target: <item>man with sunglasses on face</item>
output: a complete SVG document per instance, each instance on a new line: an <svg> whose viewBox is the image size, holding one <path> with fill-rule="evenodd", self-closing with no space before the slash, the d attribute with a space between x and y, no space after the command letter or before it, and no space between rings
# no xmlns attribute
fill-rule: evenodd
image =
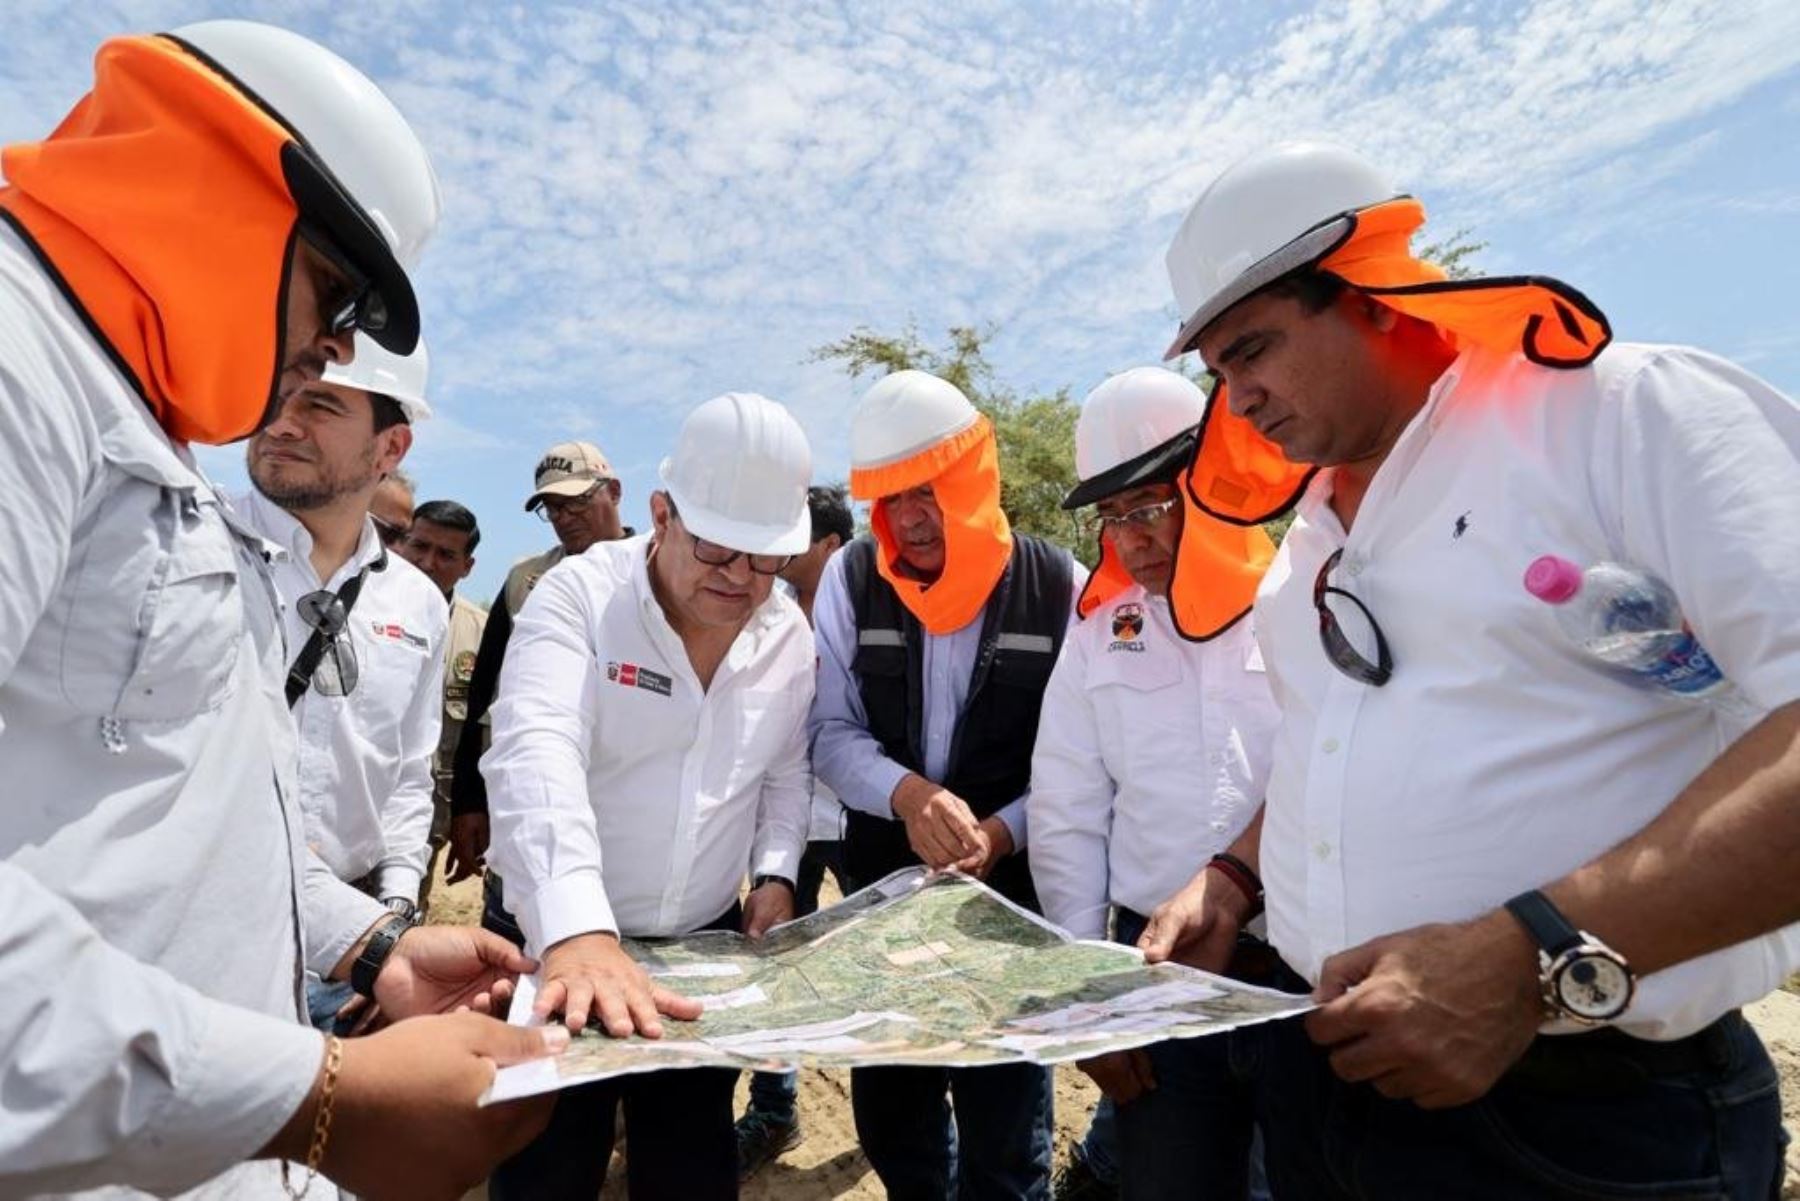
<svg viewBox="0 0 1800 1201"><path fill-rule="evenodd" d="M475 1106L499 1062L543 1052L544 1042L477 1015L416 1016L504 999L510 973L532 965L496 939L397 931L379 903L340 884L310 850L298 800L292 722L280 684L288 666L263 540L245 528L194 466L191 443L224 444L250 435L332 365L350 361L359 328L400 354L417 342L417 308L405 273L438 219L438 190L423 148L392 104L350 64L302 37L268 26L225 20L107 42L96 57L94 87L48 139L5 149L0 204L0 781L0 1196L172 1196L261 1200L293 1194L274 1158L298 1163L291 1186L304 1190L313 1169L364 1195L454 1198L543 1119L530 1105L499 1114ZM396 1025L364 1039L327 1039L303 1024L302 966L373 992Z"/></svg>
<svg viewBox="0 0 1800 1201"><path fill-rule="evenodd" d="M753 938L790 917L811 806L805 721L815 678L812 636L800 607L773 587L776 575L809 546L810 451L798 424L781 405L755 394L730 393L707 402L686 417L650 505L655 529L646 537L601 543L555 566L532 591L514 630L493 715L493 747L480 763L492 793L493 856L528 948L542 960L535 1016L558 1015L572 1032L596 1022L609 1036L662 1036L661 1016L696 1019L702 1006L657 987L620 947L619 939L738 928ZM712 1201L738 1192L732 1102L737 1071L691 1068L640 1074L563 1091L545 1135L497 1170L489 1185L494 1201L591 1201L603 1183L620 1101L630 1130L629 1195Z"/></svg>
<svg viewBox="0 0 1800 1201"><path fill-rule="evenodd" d="M1276 1196L1392 1198L1700 1195L1765 1201L1781 1176L1780 1108L1770 1059L1737 1008L1778 986L1800 960L1794 875L1800 808L1800 407L1734 365L1689 348L1615 344L1601 311L1567 284L1537 276L1450 281L1407 249L1424 211L1354 153L1295 143L1254 154L1222 173L1187 214L1167 258L1184 321L1170 354L1196 350L1219 379L1184 490L1229 520L1259 521L1297 502L1297 515L1257 598L1256 626L1282 716L1260 843L1233 848L1265 881L1270 941L1322 1007L1305 1019L1234 1032L1259 1070L1268 1169ZM1754 711L1748 718L1601 670L1564 636L1553 611L1523 587L1528 566L1541 556L1628 563L1667 582L1698 639ZM1223 889L1191 899L1180 939L1238 926L1244 900Z"/></svg>
<svg viewBox="0 0 1800 1201"><path fill-rule="evenodd" d="M449 620L441 594L423 573L383 544L369 508L375 490L411 448L413 423L431 415L425 396L428 361L423 343L404 359L360 338L353 363L328 367L319 381L302 386L247 443L247 470L254 488L237 503L240 513L273 546L271 564L293 661L288 687L298 734L301 806L307 817L309 842L334 873L408 920L414 916L429 861L433 811L431 759L440 732L442 664ZM315 1025L345 1033L363 1002L348 985L309 978L309 1004Z"/></svg>
<svg viewBox="0 0 1800 1201"><path fill-rule="evenodd" d="M1211 862L1230 881L1229 846L1257 820L1266 781L1276 713L1246 610L1271 548L1261 534L1199 528L1211 519L1188 511L1176 479L1192 453L1206 400L1192 380L1149 366L1111 377L1083 402L1075 433L1078 482L1063 507L1096 506L1103 557L1078 606L1084 619L1070 632L1046 690L1033 758L1029 806L1032 875L1045 917L1082 939L1106 938L1136 946L1157 909ZM1252 1135L1248 1088L1232 1074L1216 1040L1175 1040L1079 1063L1105 1094L1088 1133L1058 1183L1058 1201L1083 1197L1186 1198L1205 1180L1208 1196L1243 1197ZM1241 950L1228 943L1193 966L1261 983L1256 958L1267 959L1267 946L1252 941ZM1177 609L1191 591L1201 591L1229 625L1195 630L1192 612ZM1194 540L1211 532L1236 541L1238 555L1199 554Z"/></svg>
<svg viewBox="0 0 1800 1201"><path fill-rule="evenodd" d="M400 550L410 531L416 493L412 478L396 467L381 478L372 495L369 508L369 514L383 545L394 550Z"/></svg>
<svg viewBox="0 0 1800 1201"><path fill-rule="evenodd" d="M602 450L592 442L569 441L550 447L536 465L533 490L523 506L553 528L558 545L514 564L489 610L468 684L466 716L455 748L451 790L451 823L445 876L452 884L482 871L489 840L487 789L478 765L490 742L489 712L496 692L514 622L536 582L563 558L581 554L594 544L633 536L635 532L621 521L621 484ZM518 925L504 905L502 879L489 871L484 882L484 926L517 941Z"/></svg>

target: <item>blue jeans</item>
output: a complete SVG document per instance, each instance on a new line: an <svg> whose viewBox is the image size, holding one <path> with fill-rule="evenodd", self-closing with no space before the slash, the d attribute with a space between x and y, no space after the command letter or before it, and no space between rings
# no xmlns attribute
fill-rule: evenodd
<svg viewBox="0 0 1800 1201"><path fill-rule="evenodd" d="M1225 1034L1234 1068L1257 1080L1258 1118L1267 1141L1269 1174L1275 1196L1313 1201L1521 1201L1599 1201L1656 1198L1774 1201L1779 1186L1784 1140L1775 1070L1754 1031L1734 1012L1706 1032L1679 1044L1648 1048L1613 1032L1539 1037L1522 1060L1482 1099L1461 1107L1429 1111L1383 1097L1368 1085L1347 1085L1331 1073L1326 1053L1309 1040L1297 1018ZM1669 1062L1679 1052L1694 1062Z"/></svg>
<svg viewBox="0 0 1800 1201"><path fill-rule="evenodd" d="M796 886L795 918L805 917L817 910L820 889L827 869L842 891L847 887L843 866L843 844L838 841L812 841L807 844L800 864ZM796 1122L797 1073L790 1072L756 1072L752 1074L747 1112L784 1124Z"/></svg>
<svg viewBox="0 0 1800 1201"><path fill-rule="evenodd" d="M1053 1136L1051 1071L1028 1063L972 1068L876 1067L851 1071L854 1123L864 1151L892 1201L1016 1201L1048 1198Z"/></svg>
<svg viewBox="0 0 1800 1201"><path fill-rule="evenodd" d="M355 1019L338 1022L335 1017L338 1010L356 995L350 983L325 981L309 972L304 977L309 1020L314 1029L343 1036L347 1035Z"/></svg>
<svg viewBox="0 0 1800 1201"><path fill-rule="evenodd" d="M1174 1040L1145 1047L1157 1086L1122 1107L1102 1096L1079 1151L1097 1180L1116 1184L1126 1199L1195 1198L1270 1201L1260 1146L1253 1120L1253 1083L1232 1070L1223 1034L1196 1039ZM1122 907L1115 916L1115 941L1134 946L1148 922L1144 916Z"/></svg>

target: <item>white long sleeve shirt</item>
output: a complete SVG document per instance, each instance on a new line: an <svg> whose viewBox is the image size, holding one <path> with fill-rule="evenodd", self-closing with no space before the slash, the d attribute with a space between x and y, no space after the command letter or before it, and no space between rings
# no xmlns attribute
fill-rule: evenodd
<svg viewBox="0 0 1800 1201"><path fill-rule="evenodd" d="M0 1196L64 1194L113 1185L217 1199L280 1197L273 1164L232 1167L259 1150L301 1103L322 1062L322 1038L301 1024L300 965L328 968L382 911L308 857L294 790L292 730L281 693L283 657L274 599L255 536L238 532L183 448L169 442L22 242L0 226L0 782Z"/></svg>
<svg viewBox="0 0 1800 1201"><path fill-rule="evenodd" d="M891 806L892 792L910 770L888 756L870 730L854 665L858 641L853 603L848 591L845 555L836 553L822 571L813 611L818 667L818 690L811 718L813 770L844 806L888 820L897 820ZM926 779L941 781L947 772L954 734L968 696L979 651L983 618L979 613L961 629L945 634L925 633L922 648L923 766ZM1028 793L1006 804L993 815L1005 823L1017 853L1028 846ZM1072 561L1071 628L1075 621L1075 606L1088 577L1084 566Z"/></svg>
<svg viewBox="0 0 1800 1201"><path fill-rule="evenodd" d="M1570 872L1644 827L1739 734L1713 710L1607 677L1567 643L1551 610L1521 586L1526 566L1540 555L1631 563L1669 582L1701 644L1754 704L1768 711L1800 696L1800 407L1732 364L1687 348L1613 345L1586 371L1545 370L1519 357L1469 351L1449 368L1372 480L1348 538L1329 506L1331 471L1315 479L1262 587L1254 616L1282 716L1260 847L1271 939L1293 969L1314 980L1328 956L1377 936L1426 923L1466 920ZM1800 928L1790 927L1646 977L1619 1026L1642 1037L1677 1038L1779 985L1800 959ZM1311 594L1319 568L1337 548L1345 552L1331 579L1372 611L1390 644L1395 669L1385 687L1367 687L1335 671L1323 652Z"/></svg>
<svg viewBox="0 0 1800 1201"><path fill-rule="evenodd" d="M1032 875L1045 917L1081 938L1104 938L1110 903L1148 915L1242 833L1262 803L1277 715L1250 622L1241 621L1209 642L1187 642L1174 629L1166 602L1134 585L1070 630L1046 688L1033 758L1029 810Z"/></svg>
<svg viewBox="0 0 1800 1201"><path fill-rule="evenodd" d="M493 744L481 762L493 830L490 857L534 953L580 933L604 931L647 937L691 932L730 909L747 874L795 878L806 838L810 799L805 722L813 690L814 654L807 622L795 602L775 591L756 609L704 690L651 589L648 571L649 536L603 543L558 564L539 581L516 619L492 713Z"/></svg>
<svg viewBox="0 0 1800 1201"><path fill-rule="evenodd" d="M359 680L349 696L326 696L310 687L293 707L298 734L300 798L313 848L340 879L353 882L373 873L376 896L416 898L428 860L433 807L431 766L441 727L443 666L449 614L439 589L410 563L390 553L385 568L369 572L347 622L359 667ZM366 519L357 549L329 580L321 581L310 561L312 537L294 516L253 490L233 502L248 522L277 548L271 560L290 657L297 655L312 633L299 614L298 598L319 590L335 592L366 566L382 560L382 548L372 523Z"/></svg>

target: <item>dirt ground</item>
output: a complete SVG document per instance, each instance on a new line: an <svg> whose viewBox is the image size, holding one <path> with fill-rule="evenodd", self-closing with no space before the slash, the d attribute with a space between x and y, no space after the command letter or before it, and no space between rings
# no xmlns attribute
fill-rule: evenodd
<svg viewBox="0 0 1800 1201"><path fill-rule="evenodd" d="M746 1183L741 1194L745 1201L822 1201L827 1198L879 1199L885 1195L856 1142L849 1105L848 1073L840 1070L808 1071L800 1074L799 1107L804 1137L800 1145ZM1797 979L1786 992L1777 993L1747 1010L1775 1059L1781 1074L1784 1110L1790 1135L1795 1138L1788 1151L1788 1177L1781 1195L1783 1201L1800 1201L1800 983ZM1098 1094L1087 1078L1072 1067L1055 1068L1056 1164L1066 1161L1070 1144L1081 1137ZM482 896L478 880L447 887L440 878L433 892L432 921L456 924L478 923ZM624 1201L623 1172L611 1172L601 1201ZM748 1077L739 1085L738 1110L743 1110ZM828 879L826 904L836 899ZM485 1193L472 1194L468 1201L484 1199Z"/></svg>

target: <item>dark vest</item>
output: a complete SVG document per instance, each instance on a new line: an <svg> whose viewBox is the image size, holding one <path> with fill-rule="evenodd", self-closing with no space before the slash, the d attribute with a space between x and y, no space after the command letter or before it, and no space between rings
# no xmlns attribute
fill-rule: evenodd
<svg viewBox="0 0 1800 1201"><path fill-rule="evenodd" d="M1042 698L1068 623L1072 584L1071 561L1066 552L1036 537L1015 534L1011 560L983 610L979 648L967 697L955 725L945 778L936 782L963 799L978 819L989 817L1027 791ZM846 547L846 580L859 638L853 665L870 732L892 760L924 776L922 654L927 633L875 567L875 541L866 535ZM903 823L851 810L847 815L845 856L849 875L860 887L919 860L909 847ZM1038 909L1025 853L1009 856L996 867L989 884L1015 902Z"/></svg>

